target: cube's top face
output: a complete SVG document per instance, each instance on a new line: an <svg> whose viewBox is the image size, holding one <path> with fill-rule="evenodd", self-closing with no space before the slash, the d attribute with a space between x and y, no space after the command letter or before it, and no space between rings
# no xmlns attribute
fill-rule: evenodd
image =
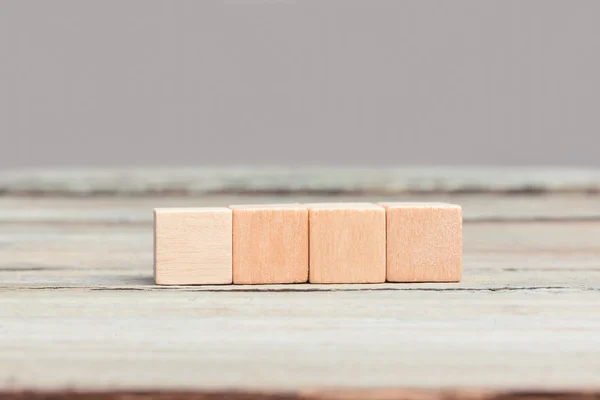
<svg viewBox="0 0 600 400"><path fill-rule="evenodd" d="M372 203L314 203L305 205L311 210L318 210L316 211L325 210L379 210L383 211L382 207Z"/></svg>
<svg viewBox="0 0 600 400"><path fill-rule="evenodd" d="M431 208L454 209L461 209L461 206L454 204L438 202L380 202L379 205L383 207L392 209L397 208Z"/></svg>
<svg viewBox="0 0 600 400"><path fill-rule="evenodd" d="M229 206L230 209L235 210L255 210L259 211L266 210L287 210L291 209L298 210L306 210L307 208L306 206L301 204L295 203L282 203L280 204L255 204L233 205Z"/></svg>

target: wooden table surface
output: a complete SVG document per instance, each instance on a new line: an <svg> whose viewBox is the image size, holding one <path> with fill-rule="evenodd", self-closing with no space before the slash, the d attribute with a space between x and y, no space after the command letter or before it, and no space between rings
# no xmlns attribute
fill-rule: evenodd
<svg viewBox="0 0 600 400"><path fill-rule="evenodd" d="M450 388L493 391L544 390L600 390L600 201L596 171L553 170L546 176L543 169L525 173L489 172L490 188L474 173L448 172L457 183L452 188L439 184L439 176L417 168L411 171L410 185L401 173L366 189L367 179L347 177L341 189L322 179L321 186L270 184L268 175L245 171L245 177L205 189L203 172L193 179L177 180L177 170L164 175L160 183L138 176L138 186L112 172L101 176L102 191L96 188L99 172L81 171L3 174L0 181L0 279L0 391L76 389L82 391L151 390L251 390L274 393L304 393L324 389L346 390L405 388L436 390ZM459 284L297 285L156 287L152 278L152 207L305 201L347 201L446 201L464 206L464 276ZM244 187L254 176L259 187Z"/></svg>

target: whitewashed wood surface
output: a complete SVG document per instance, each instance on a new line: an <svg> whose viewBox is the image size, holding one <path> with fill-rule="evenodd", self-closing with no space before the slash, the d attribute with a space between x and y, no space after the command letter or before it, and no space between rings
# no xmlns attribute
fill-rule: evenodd
<svg viewBox="0 0 600 400"><path fill-rule="evenodd" d="M6 170L0 171L0 194L41 194L45 193L86 195L91 194L115 194L144 195L150 193L179 193L196 194L241 192L250 190L264 192L304 192L309 191L326 193L353 192L379 193L442 192L579 192L600 193L600 169L576 167L456 167L448 166L426 167L312 167L237 167L200 167L100 169L62 169Z"/></svg>
<svg viewBox="0 0 600 400"><path fill-rule="evenodd" d="M305 285L161 287L152 284L152 207L222 205L235 203L281 201L283 197L228 195L173 197L147 196L121 197L52 197L0 196L0 389L226 389L291 390L319 388L435 388L454 387L512 389L600 389L600 197L586 193L534 195L448 194L395 195L394 200L441 200L461 204L464 209L464 280L458 284ZM283 196L284 201L382 200L387 196L304 196Z"/></svg>

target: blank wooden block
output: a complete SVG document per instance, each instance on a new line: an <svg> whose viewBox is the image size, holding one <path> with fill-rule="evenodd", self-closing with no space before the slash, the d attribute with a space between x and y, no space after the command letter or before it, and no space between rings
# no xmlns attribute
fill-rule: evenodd
<svg viewBox="0 0 600 400"><path fill-rule="evenodd" d="M462 274L462 210L460 206L442 203L379 203L386 208L387 230L387 281L394 282L455 282L460 281Z"/></svg>
<svg viewBox="0 0 600 400"><path fill-rule="evenodd" d="M162 285L225 284L232 284L232 211L224 206L216 208L160 208L154 210L154 254L155 258L154 269L155 283Z"/></svg>
<svg viewBox="0 0 600 400"><path fill-rule="evenodd" d="M241 284L303 283L308 281L308 211L306 207L298 204L274 204L272 205L241 205L229 206L233 211L233 284Z"/></svg>
<svg viewBox="0 0 600 400"><path fill-rule="evenodd" d="M330 204L309 204L309 251L310 265L309 282L314 283L380 283L385 281L386 272L385 259L385 211L382 207L368 203L332 203Z"/></svg>

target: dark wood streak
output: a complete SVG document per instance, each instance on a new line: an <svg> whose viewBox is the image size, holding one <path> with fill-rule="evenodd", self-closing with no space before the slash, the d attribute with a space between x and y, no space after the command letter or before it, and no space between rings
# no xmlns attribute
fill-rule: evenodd
<svg viewBox="0 0 600 400"><path fill-rule="evenodd" d="M190 392L166 391L130 392L126 391L94 392L60 391L40 391L0 392L0 400L226 400L346 400L388 400L397 399L406 400L410 399L423 400L600 400L600 391L487 391L465 390L421 390L399 389L382 389L380 390L323 390L288 392L218 391L200 391Z"/></svg>

